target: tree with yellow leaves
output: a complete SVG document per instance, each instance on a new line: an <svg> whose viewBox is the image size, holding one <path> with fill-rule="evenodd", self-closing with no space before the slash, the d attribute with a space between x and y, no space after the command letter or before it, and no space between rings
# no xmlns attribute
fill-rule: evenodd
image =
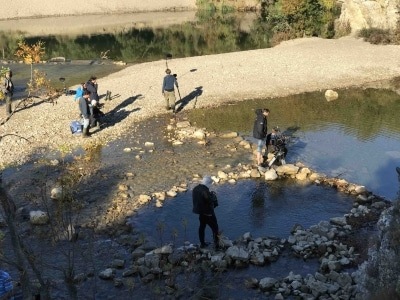
<svg viewBox="0 0 400 300"><path fill-rule="evenodd" d="M40 62L45 52L44 42L39 40L35 44L31 45L27 44L25 40L21 39L18 43L18 48L15 54L18 58L22 59L24 63L31 65L31 78L27 85L28 89L29 96L33 93L38 93L40 97L45 94L47 96L52 94L55 92L55 88L51 84L50 80L46 78L46 74L38 70L33 70L33 64Z"/></svg>

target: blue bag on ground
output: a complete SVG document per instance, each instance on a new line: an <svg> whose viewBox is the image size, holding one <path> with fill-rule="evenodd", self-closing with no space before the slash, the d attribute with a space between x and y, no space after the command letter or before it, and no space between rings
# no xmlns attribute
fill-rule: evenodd
<svg viewBox="0 0 400 300"><path fill-rule="evenodd" d="M78 121L72 121L70 125L70 127L72 134L81 134L82 132L82 126L83 128L82 124Z"/></svg>

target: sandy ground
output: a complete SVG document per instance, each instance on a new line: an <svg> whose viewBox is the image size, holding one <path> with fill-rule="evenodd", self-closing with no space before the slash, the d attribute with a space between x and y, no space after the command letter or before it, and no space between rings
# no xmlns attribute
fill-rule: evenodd
<svg viewBox="0 0 400 300"><path fill-rule="evenodd" d="M196 0L152 0L148 1L138 0L120 0L116 1L104 0L87 0L83 1L77 0L60 1L46 0L32 0L28 1L22 0L14 0L10 1L2 1L0 12L0 19L24 18L35 17L55 16L78 15L109 14L129 13L133 12L154 11L163 11L192 10L196 9Z"/></svg>
<svg viewBox="0 0 400 300"><path fill-rule="evenodd" d="M351 37L334 40L327 40L316 38L308 38L289 41L275 47L268 49L168 60L168 66L178 75L179 91L182 98L196 94L197 101L192 100L185 106L184 110L200 107L205 107L254 98L277 97L311 91L349 87L400 76L400 46L388 45L383 46L372 45ZM75 147L88 141L71 135L68 124L77 117L77 108L69 96L62 96L55 105L44 103L16 112L6 124L0 127L0 134L6 136L2 138L0 145L0 165L15 162L23 162L34 151L46 149L58 149L62 146ZM119 106L118 114L125 116L113 126L105 128L93 135L90 140L106 142L119 136L128 130L133 123L157 114L165 113L164 102L161 92L161 86L166 66L166 60L134 65L99 80L99 94L104 95L108 89L115 95L119 93L119 97L105 103L103 110L105 114ZM4 121L5 111L1 106L0 116ZM24 137L19 139L15 135Z"/></svg>
<svg viewBox="0 0 400 300"><path fill-rule="evenodd" d="M0 29L5 32L15 33L16 32L22 32L25 37L33 35L40 36L40 35L47 36L52 34L59 35L66 35L70 36L86 34L102 33L111 32L121 32L132 28L155 27L165 27L186 22L193 22L196 18L196 10L187 10L183 11L166 11L146 12L111 14L57 16L38 18L8 19L4 20L0 20Z"/></svg>

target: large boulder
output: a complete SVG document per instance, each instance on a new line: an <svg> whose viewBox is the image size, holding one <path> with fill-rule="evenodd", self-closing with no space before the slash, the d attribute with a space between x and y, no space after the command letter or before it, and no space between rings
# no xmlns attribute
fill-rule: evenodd
<svg viewBox="0 0 400 300"><path fill-rule="evenodd" d="M364 28L396 29L398 17L398 0L377 0L373 1L357 0L342 0L341 14L337 24L339 27L350 25L352 34L356 34L360 30Z"/></svg>

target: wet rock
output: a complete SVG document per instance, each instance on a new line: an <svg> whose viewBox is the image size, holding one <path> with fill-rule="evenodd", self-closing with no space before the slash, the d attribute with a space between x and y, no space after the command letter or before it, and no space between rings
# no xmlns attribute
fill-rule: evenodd
<svg viewBox="0 0 400 300"><path fill-rule="evenodd" d="M132 267L122 273L122 277L128 277L136 275L138 272L138 271L137 267Z"/></svg>
<svg viewBox="0 0 400 300"><path fill-rule="evenodd" d="M272 169L267 170L264 175L265 180L268 181L272 181L278 179L278 176L275 170L275 169L270 168Z"/></svg>
<svg viewBox="0 0 400 300"><path fill-rule="evenodd" d="M322 174L316 173L315 172L313 173L309 176L309 178L311 181L315 181L319 180L324 176L320 175Z"/></svg>
<svg viewBox="0 0 400 300"><path fill-rule="evenodd" d="M218 174L217 174L220 179L225 180L229 177L228 176L224 171L218 171Z"/></svg>
<svg viewBox="0 0 400 300"><path fill-rule="evenodd" d="M143 249L137 248L139 249L135 249L131 254L132 259L135 260L144 256L145 255L145 251Z"/></svg>
<svg viewBox="0 0 400 300"><path fill-rule="evenodd" d="M165 245L160 248L155 249L154 252L156 254L169 254L173 253L173 249L171 245Z"/></svg>
<svg viewBox="0 0 400 300"><path fill-rule="evenodd" d="M114 259L111 264L112 269L113 268L117 268L120 269L124 268L125 262L124 260L120 259Z"/></svg>
<svg viewBox="0 0 400 300"><path fill-rule="evenodd" d="M285 164L287 165L282 165L277 167L276 171L278 174L279 175L296 175L300 168L292 164Z"/></svg>
<svg viewBox="0 0 400 300"><path fill-rule="evenodd" d="M254 178L258 178L262 176L261 175L259 171L257 170L259 169L252 169L250 175L250 177Z"/></svg>
<svg viewBox="0 0 400 300"><path fill-rule="evenodd" d="M259 286L262 291L268 291L272 289L278 281L274 278L268 277L264 277L266 278L262 278L259 282Z"/></svg>
<svg viewBox="0 0 400 300"><path fill-rule="evenodd" d="M139 199L138 200L140 204L144 204L148 203L151 199L151 197L147 195L141 194L143 195L139 195Z"/></svg>
<svg viewBox="0 0 400 300"><path fill-rule="evenodd" d="M56 200L60 200L62 198L63 194L63 192L62 187L54 187L51 191L51 193L50 198Z"/></svg>
<svg viewBox="0 0 400 300"><path fill-rule="evenodd" d="M333 217L335 218L331 218L330 221L332 224L340 226L344 226L348 224L347 223L346 217Z"/></svg>
<svg viewBox="0 0 400 300"><path fill-rule="evenodd" d="M177 196L177 192L173 190L170 190L166 192L166 195L169 197L176 197Z"/></svg>
<svg viewBox="0 0 400 300"><path fill-rule="evenodd" d="M238 134L237 132L227 132L229 133L225 133L219 136L222 138L235 138L239 135Z"/></svg>
<svg viewBox="0 0 400 300"><path fill-rule="evenodd" d="M245 280L245 284L246 288L249 288L254 289L258 288L258 280L255 278L250 278Z"/></svg>
<svg viewBox="0 0 400 300"><path fill-rule="evenodd" d="M157 199L157 200L161 200L161 201L165 200L166 196L166 192L156 192L151 195Z"/></svg>
<svg viewBox="0 0 400 300"><path fill-rule="evenodd" d="M33 225L43 225L48 223L49 221L49 217L47 213L43 211L37 210L39 211L30 211L30 223Z"/></svg>
<svg viewBox="0 0 400 300"><path fill-rule="evenodd" d="M232 246L227 249L226 254L229 257L235 260L243 261L247 261L249 258L249 253L244 249L237 246Z"/></svg>
<svg viewBox="0 0 400 300"><path fill-rule="evenodd" d="M118 186L118 190L121 191L127 191L129 189L128 185L124 184L119 184Z"/></svg>
<svg viewBox="0 0 400 300"><path fill-rule="evenodd" d="M73 279L73 281L76 285L77 284L81 283L86 280L86 275L84 273L80 273L76 275L75 275Z"/></svg>
<svg viewBox="0 0 400 300"><path fill-rule="evenodd" d="M114 278L115 274L114 275L114 270L112 268L108 268L104 270L99 273L99 278L100 278L104 280L110 280Z"/></svg>

